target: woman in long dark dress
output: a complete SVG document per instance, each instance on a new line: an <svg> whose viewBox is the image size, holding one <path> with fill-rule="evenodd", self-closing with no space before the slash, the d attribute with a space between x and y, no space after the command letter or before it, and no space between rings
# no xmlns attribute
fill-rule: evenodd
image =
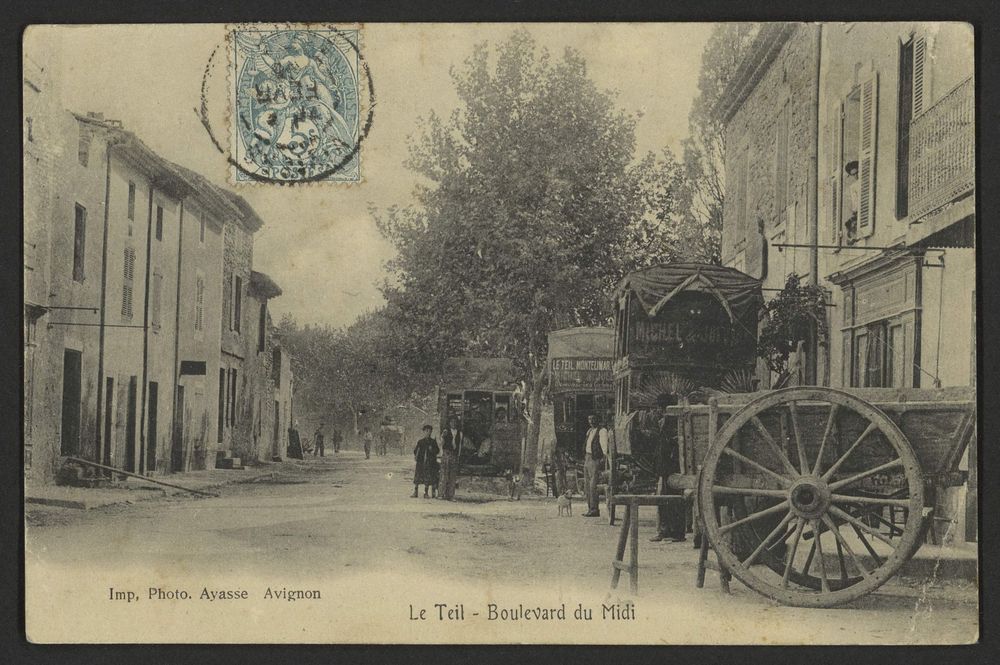
<svg viewBox="0 0 1000 665"><path fill-rule="evenodd" d="M411 498L416 498L418 494L418 485L424 484L424 498L429 498L428 492L430 488L436 498L438 479L438 473L437 456L440 450L436 441L431 435L433 426L425 425L423 429L424 437L418 441L414 450L416 465L414 476L414 489Z"/></svg>

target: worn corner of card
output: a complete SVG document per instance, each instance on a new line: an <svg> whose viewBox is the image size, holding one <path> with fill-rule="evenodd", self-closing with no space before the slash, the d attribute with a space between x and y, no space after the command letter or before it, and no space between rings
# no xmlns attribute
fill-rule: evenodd
<svg viewBox="0 0 1000 665"><path fill-rule="evenodd" d="M370 76L360 49L361 27L312 24L262 25L227 25L229 60L229 180L234 185L269 184L289 185L315 183L361 184L361 146L370 126L374 106Z"/></svg>

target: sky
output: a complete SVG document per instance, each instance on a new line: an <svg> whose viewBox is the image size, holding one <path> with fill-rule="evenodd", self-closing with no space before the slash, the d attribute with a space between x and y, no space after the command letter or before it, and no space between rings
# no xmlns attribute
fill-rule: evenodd
<svg viewBox="0 0 1000 665"><path fill-rule="evenodd" d="M274 278L284 293L270 303L276 321L287 312L302 324L346 325L383 302L377 287L393 249L378 233L370 209L409 204L417 177L404 167L408 139L431 110L447 116L458 104L449 70L460 67L477 42L502 43L516 28L525 28L555 56L569 46L582 53L597 87L617 92L617 105L626 112L642 114L636 129L637 154L671 148L676 152L688 132L687 115L695 95L702 52L712 24L366 24L361 27L360 50L369 66L377 100L371 131L362 146L362 183L350 184L316 183L292 188L260 183L231 186L225 157L216 149L196 113L205 76L211 123L224 146L228 136L228 58L224 25L33 26L24 33L24 54L46 69L59 105L74 112L99 112L122 123L165 158L195 170L217 184L236 190L254 206L266 224L255 236L254 267Z"/></svg>

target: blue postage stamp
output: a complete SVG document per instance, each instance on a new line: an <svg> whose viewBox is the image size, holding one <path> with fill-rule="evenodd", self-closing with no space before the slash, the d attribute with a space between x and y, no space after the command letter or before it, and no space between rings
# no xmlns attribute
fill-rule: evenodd
<svg viewBox="0 0 1000 665"><path fill-rule="evenodd" d="M231 31L231 132L232 168L235 182L357 182L361 180L360 157L361 134L360 117L358 30L327 28L290 28L265 30L250 27Z"/></svg>

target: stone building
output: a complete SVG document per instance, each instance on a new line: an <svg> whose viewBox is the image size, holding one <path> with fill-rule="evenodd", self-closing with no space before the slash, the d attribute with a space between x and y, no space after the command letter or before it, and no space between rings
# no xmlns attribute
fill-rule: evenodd
<svg viewBox="0 0 1000 665"><path fill-rule="evenodd" d="M975 189L973 39L971 26L954 23L820 23L763 25L715 110L726 126L726 197L723 228L723 262L765 280L766 297L792 274L826 289L828 339L809 343L803 382L843 387L930 387L975 385ZM762 383L768 386L769 372L762 372Z"/></svg>
<svg viewBox="0 0 1000 665"><path fill-rule="evenodd" d="M230 192L225 192L232 204L241 210L241 215L227 219L224 226L223 270L221 276L222 297L221 336L221 358L218 378L217 459L232 458L242 459L254 450L251 442L253 422L248 393L250 382L247 364L252 361L250 354L255 352L255 338L256 329L247 313L247 291L249 287L253 258L253 235L264 223L243 198Z"/></svg>
<svg viewBox="0 0 1000 665"><path fill-rule="evenodd" d="M216 401L215 378L231 370L234 406L239 369L251 343L243 338L258 332L249 322L255 315L240 308L251 285L252 234L263 222L243 199L215 186L196 173L165 160L119 124L95 114L79 115L60 110L57 99L48 98L44 71L29 63L25 72L25 394L25 468L31 481L52 481L66 457L78 457L146 475L213 466L216 451L232 449L232 441L223 439L223 415L237 420L220 396ZM268 366L243 394L265 394L270 409L276 388ZM265 334L270 341L270 320L266 319Z"/></svg>
<svg viewBox="0 0 1000 665"><path fill-rule="evenodd" d="M766 24L715 109L726 125L726 201L723 230L723 263L764 279L766 289L778 289L792 273L829 290L829 341L816 347L806 364L807 382L849 387L969 385L974 381L975 336L973 58L971 29L964 24L843 23L835 24ZM942 297L948 293L963 293L962 299Z"/></svg>
<svg viewBox="0 0 1000 665"><path fill-rule="evenodd" d="M772 245L784 243L806 245L815 242L816 214L816 136L818 81L819 26L769 23L759 31L748 57L738 70L716 110L726 127L726 190L722 242L722 263L762 280L766 295L783 287L790 272L815 285L819 277L816 251L775 251ZM814 382L819 364L817 353L810 353L805 381ZM762 387L770 387L772 377L761 362L759 371Z"/></svg>

